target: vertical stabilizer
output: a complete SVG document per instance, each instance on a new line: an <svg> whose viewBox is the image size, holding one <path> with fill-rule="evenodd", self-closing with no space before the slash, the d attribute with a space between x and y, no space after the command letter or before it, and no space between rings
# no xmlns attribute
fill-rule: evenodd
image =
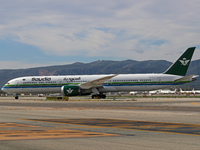
<svg viewBox="0 0 200 150"><path fill-rule="evenodd" d="M176 75L185 76L190 63L195 49L197 47L191 47L189 48L179 57L177 61L170 66L164 73L165 74L169 74Z"/></svg>

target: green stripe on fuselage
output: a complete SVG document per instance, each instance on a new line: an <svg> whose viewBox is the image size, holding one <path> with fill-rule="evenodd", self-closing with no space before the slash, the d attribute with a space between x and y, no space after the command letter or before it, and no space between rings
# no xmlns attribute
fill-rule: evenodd
<svg viewBox="0 0 200 150"><path fill-rule="evenodd" d="M170 81L151 81L146 82L107 82L102 85L114 85L112 86L117 85L132 85L137 84L135 85L139 84L137 85L142 84L165 84L176 83L181 84L190 82L192 81L178 81L174 82ZM78 85L82 83L58 83L60 84L56 83L58 84L17 84L13 85L11 84L3 86L6 87L30 87L45 86L43 87L48 86L57 86L72 85Z"/></svg>

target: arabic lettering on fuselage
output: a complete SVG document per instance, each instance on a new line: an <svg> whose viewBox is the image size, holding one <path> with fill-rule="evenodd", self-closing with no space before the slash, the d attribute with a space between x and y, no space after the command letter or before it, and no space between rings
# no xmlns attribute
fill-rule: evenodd
<svg viewBox="0 0 200 150"><path fill-rule="evenodd" d="M76 77L74 78L64 78L63 80L69 81L80 80L81 80L81 77Z"/></svg>

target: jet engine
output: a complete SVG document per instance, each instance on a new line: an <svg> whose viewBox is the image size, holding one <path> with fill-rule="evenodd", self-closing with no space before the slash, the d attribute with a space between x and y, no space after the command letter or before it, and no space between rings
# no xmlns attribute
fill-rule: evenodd
<svg viewBox="0 0 200 150"><path fill-rule="evenodd" d="M80 86L74 85L66 85L61 87L61 92L63 96L71 96L86 95L90 95L91 94L91 90L84 90L79 87Z"/></svg>

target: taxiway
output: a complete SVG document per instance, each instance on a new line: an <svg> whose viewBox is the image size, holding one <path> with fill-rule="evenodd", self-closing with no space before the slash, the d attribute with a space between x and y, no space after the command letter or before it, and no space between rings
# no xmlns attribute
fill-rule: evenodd
<svg viewBox="0 0 200 150"><path fill-rule="evenodd" d="M18 100L14 100L13 97L0 97L0 150L14 150L31 149L35 150L52 149L60 150L69 149L76 150L80 149L84 150L103 149L115 150L128 149L143 149L148 150L159 149L200 149L199 136L200 138L200 98L157 98L153 99L149 98L139 98L134 100L128 99L123 99L119 101L86 101L82 100L78 101L74 99L70 101L45 101L45 99L41 97L23 97Z"/></svg>

